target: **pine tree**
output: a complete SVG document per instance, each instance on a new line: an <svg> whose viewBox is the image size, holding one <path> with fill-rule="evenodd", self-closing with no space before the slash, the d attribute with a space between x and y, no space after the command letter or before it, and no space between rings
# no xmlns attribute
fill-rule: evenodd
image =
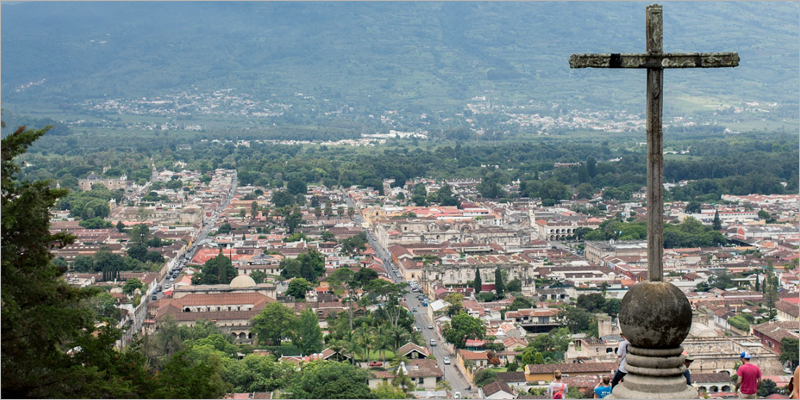
<svg viewBox="0 0 800 400"><path fill-rule="evenodd" d="M473 286L476 297L481 291L482 285L482 282L479 269L480 268L476 267L475 272L475 278L473 282Z"/></svg>
<svg viewBox="0 0 800 400"><path fill-rule="evenodd" d="M496 295L499 299L503 296L505 288L504 289L504 285L501 268L497 267L495 271L495 285Z"/></svg>
<svg viewBox="0 0 800 400"><path fill-rule="evenodd" d="M718 231L722 229L721 221L720 220L718 211L715 211L715 216L712 224L713 228L713 229Z"/></svg>
<svg viewBox="0 0 800 400"><path fill-rule="evenodd" d="M760 291L760 287L759 276L760 275L756 274L755 289L756 292Z"/></svg>

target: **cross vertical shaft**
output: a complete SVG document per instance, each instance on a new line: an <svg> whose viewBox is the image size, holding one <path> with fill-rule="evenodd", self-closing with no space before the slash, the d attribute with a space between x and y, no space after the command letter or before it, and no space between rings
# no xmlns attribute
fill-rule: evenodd
<svg viewBox="0 0 800 400"><path fill-rule="evenodd" d="M647 238L648 254L648 272L650 281L663 281L663 171L664 167L663 152L662 114L663 106L663 69L668 68L717 68L738 66L739 56L734 52L710 53L663 53L663 22L661 5L654 4L646 7L646 52L638 54L630 53L592 54L572 54L569 61L571 68L647 68L646 104L647 154L647 194L648 234Z"/></svg>
<svg viewBox="0 0 800 400"><path fill-rule="evenodd" d="M686 384L681 344L689 333L692 323L692 308L684 293L673 284L663 281L663 174L664 166L662 121L663 99L663 70L667 68L714 68L738 66L739 56L736 52L704 53L663 53L662 6L655 4L646 7L646 53L572 54L569 61L571 68L647 68L646 104L647 156L648 272L650 281L638 283L625 294L620 305L619 324L630 343L625 363L628 374L608 398L645 399L674 399L697 398L697 390Z"/></svg>
<svg viewBox="0 0 800 400"><path fill-rule="evenodd" d="M647 237L648 269L649 281L663 281L663 140L662 121L663 99L662 95L663 81L663 68L647 68L646 107L647 153L647 191L646 195L648 228ZM662 7L658 5L651 5L646 7L646 54L651 55L660 55L663 51L663 38Z"/></svg>

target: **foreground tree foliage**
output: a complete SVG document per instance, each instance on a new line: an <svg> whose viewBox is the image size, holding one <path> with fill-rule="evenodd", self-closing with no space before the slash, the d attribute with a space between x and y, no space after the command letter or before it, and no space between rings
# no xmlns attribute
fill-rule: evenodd
<svg viewBox="0 0 800 400"><path fill-rule="evenodd" d="M50 234L49 209L67 193L67 189L53 189L47 181L21 182L15 177L20 167L13 161L49 129L29 130L21 127L2 140L2 398L221 398L231 387L221 378L225 370L214 346L220 339L191 344L185 351L176 344L173 357L159 356L160 363L149 363L139 342L118 352L113 346L121 333L103 320L114 322L119 312L105 294L92 290L72 288L60 277L67 269L54 263L50 249L72 243L73 238L63 233Z"/></svg>
<svg viewBox="0 0 800 400"><path fill-rule="evenodd" d="M352 398L366 399L374 397L367 383L371 372L346 363L342 363L335 361L313 361L302 366L300 371L292 380L284 394L286 398L309 399L329 399Z"/></svg>
<svg viewBox="0 0 800 400"><path fill-rule="evenodd" d="M72 243L73 238L63 233L51 234L48 210L68 191L64 189L52 189L48 181L20 182L15 177L20 167L13 161L49 129L29 130L21 127L2 141L2 397L146 397L148 389L144 383L148 379L143 369L143 358L140 353L119 353L112 349L119 332L107 327L94 328L98 314L88 301L97 291L74 289L59 277L67 270L53 264L50 249Z"/></svg>

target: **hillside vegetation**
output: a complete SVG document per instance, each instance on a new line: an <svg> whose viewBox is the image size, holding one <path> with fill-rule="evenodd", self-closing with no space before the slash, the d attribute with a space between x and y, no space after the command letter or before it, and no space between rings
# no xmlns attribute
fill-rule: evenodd
<svg viewBox="0 0 800 400"><path fill-rule="evenodd" d="M314 122L317 113L329 112L366 124L368 116L394 109L446 118L462 110L474 96L486 96L493 104L530 104L539 113L556 108L643 109L644 71L569 70L568 55L581 52L644 52L645 2L300 2L102 2L98 3L36 2L2 5L2 96L6 110L63 110L67 114L82 111L86 103L114 99L149 98L183 92L198 93L226 89L246 99L296 106L283 114L295 124ZM665 77L668 113L704 111L745 101L790 103L795 113L798 96L798 4L794 2L678 2L664 4L664 45L667 52L738 51L742 59L738 69L668 71ZM313 105L304 108L297 106L297 98L313 99Z"/></svg>

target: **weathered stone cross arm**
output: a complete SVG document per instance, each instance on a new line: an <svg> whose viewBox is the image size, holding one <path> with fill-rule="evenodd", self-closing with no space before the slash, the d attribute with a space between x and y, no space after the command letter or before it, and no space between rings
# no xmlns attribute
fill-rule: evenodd
<svg viewBox="0 0 800 400"><path fill-rule="evenodd" d="M739 63L738 52L719 52L717 53L665 53L653 54L631 53L591 54L572 54L569 60L570 68L707 68L736 67Z"/></svg>

